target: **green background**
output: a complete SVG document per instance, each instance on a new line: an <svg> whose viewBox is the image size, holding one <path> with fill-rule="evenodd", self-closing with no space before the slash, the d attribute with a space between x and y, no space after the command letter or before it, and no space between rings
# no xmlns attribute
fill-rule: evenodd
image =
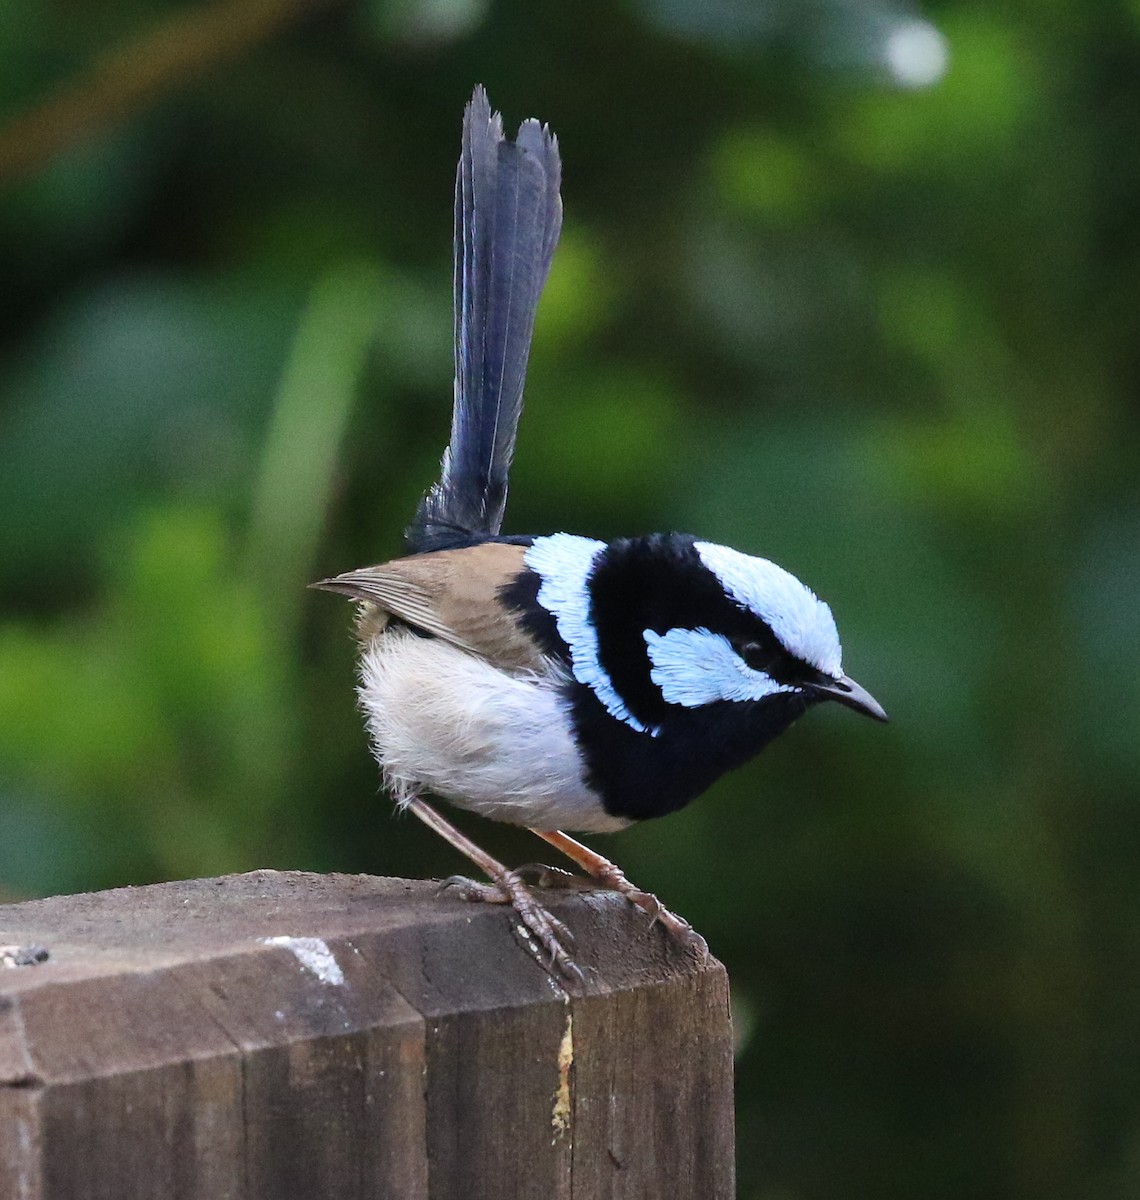
<svg viewBox="0 0 1140 1200"><path fill-rule="evenodd" d="M1140 5L1134 0L948 0L925 7L843 2L376 0L329 9L150 99L3 188L0 206L0 889L10 898L264 867L446 876L461 864L415 822L390 816L354 705L350 607L305 582L398 554L402 527L433 474L449 423L451 194L463 102L481 81L512 127L529 114L551 122L564 149L566 226L538 322L506 529L610 535L676 527L778 560L833 604L848 668L893 714L885 728L828 705L683 813L595 843L701 929L732 975L737 1020L740 1194L748 1200L1131 1197L1140 1194L1140 510L1137 397L1140 386ZM191 7L122 0L49 6L2 0L0 101L7 116L36 105ZM950 60L934 87L906 86L886 53L906 24ZM483 844L515 863L537 856L526 834L480 826Z"/></svg>

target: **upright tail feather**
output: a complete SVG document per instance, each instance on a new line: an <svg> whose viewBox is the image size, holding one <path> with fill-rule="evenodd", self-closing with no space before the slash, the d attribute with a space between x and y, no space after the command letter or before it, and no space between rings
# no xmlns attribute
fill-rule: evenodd
<svg viewBox="0 0 1140 1200"><path fill-rule="evenodd" d="M477 87L464 115L462 149L457 172L455 203L454 288L455 380L451 437L441 463L441 477L422 500L405 538L412 552L443 548L474 535L496 535L501 527L536 310L561 229L560 162L556 137L533 118L522 123L514 143L504 138L501 115L493 112L483 87Z"/></svg>

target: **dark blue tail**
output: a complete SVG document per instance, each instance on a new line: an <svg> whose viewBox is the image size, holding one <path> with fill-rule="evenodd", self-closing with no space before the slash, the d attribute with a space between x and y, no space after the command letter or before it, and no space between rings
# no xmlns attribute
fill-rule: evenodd
<svg viewBox="0 0 1140 1200"><path fill-rule="evenodd" d="M534 119L523 122L513 143L504 138L501 115L492 112L484 88L477 87L464 115L462 149L456 180L454 263L455 389L451 437L441 463L441 477L421 502L405 537L411 552L431 550L499 533L505 508L509 467L514 449L535 314L561 229L560 162L556 136Z"/></svg>

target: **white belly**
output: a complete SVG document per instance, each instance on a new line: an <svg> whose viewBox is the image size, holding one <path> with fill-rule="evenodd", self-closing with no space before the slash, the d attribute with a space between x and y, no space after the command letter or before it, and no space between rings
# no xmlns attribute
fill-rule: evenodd
<svg viewBox="0 0 1140 1200"><path fill-rule="evenodd" d="M631 822L606 814L597 795L586 786L559 687L564 678L553 665L547 674L509 675L480 659L435 638L420 637L396 626L368 639L362 654L359 697L385 782L398 802L426 790L460 807L492 819L542 830L614 831Z"/></svg>

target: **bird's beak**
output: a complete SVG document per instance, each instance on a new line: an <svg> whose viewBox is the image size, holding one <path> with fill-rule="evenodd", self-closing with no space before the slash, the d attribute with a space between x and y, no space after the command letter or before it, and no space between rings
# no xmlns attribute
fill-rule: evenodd
<svg viewBox="0 0 1140 1200"><path fill-rule="evenodd" d="M837 679L825 681L814 685L814 690L826 697L882 722L889 721L887 713L871 694L852 679L846 676L842 676Z"/></svg>

